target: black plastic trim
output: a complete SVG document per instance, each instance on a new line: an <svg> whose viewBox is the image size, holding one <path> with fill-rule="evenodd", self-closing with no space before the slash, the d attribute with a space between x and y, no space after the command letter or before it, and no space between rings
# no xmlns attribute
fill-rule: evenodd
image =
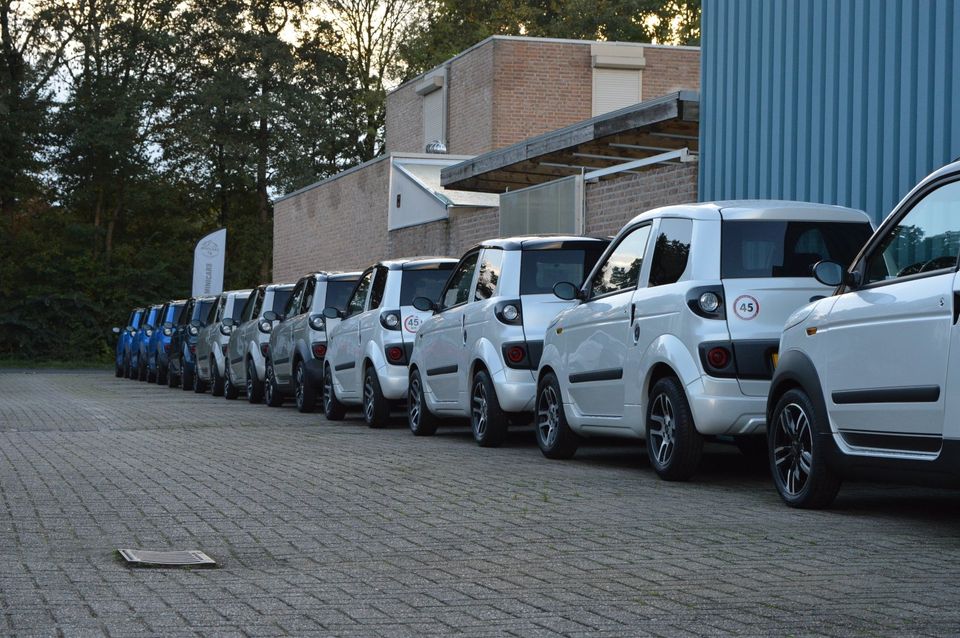
<svg viewBox="0 0 960 638"><path fill-rule="evenodd" d="M837 391L832 393L832 399L834 403L839 405L854 404L899 403L933 403L939 400L941 390L940 386L906 386L902 387L878 388Z"/></svg>
<svg viewBox="0 0 960 638"><path fill-rule="evenodd" d="M623 379L623 368L612 368L610 369L604 369L587 372L573 374L569 375L569 381L571 384L596 381L606 381Z"/></svg>
<svg viewBox="0 0 960 638"><path fill-rule="evenodd" d="M334 366L335 371L339 371L356 368L356 362L351 361L349 362L340 364Z"/></svg>
<svg viewBox="0 0 960 638"><path fill-rule="evenodd" d="M427 369L426 372L427 376L433 376L449 374L453 374L458 372L458 365L452 365L448 366L444 366Z"/></svg>
<svg viewBox="0 0 960 638"><path fill-rule="evenodd" d="M839 434L847 444L856 447L901 451L928 453L938 452L941 448L943 441L942 437L937 435L916 435L895 433L867 432L841 430Z"/></svg>

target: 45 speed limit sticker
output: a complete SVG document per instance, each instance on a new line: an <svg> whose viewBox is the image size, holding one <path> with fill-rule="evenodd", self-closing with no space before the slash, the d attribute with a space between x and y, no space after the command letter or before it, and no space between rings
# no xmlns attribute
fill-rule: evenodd
<svg viewBox="0 0 960 638"><path fill-rule="evenodd" d="M739 318L743 320L750 320L754 319L758 316L760 307L758 300L752 296L748 295L741 295L735 299L733 306L734 313Z"/></svg>
<svg viewBox="0 0 960 638"><path fill-rule="evenodd" d="M408 332L415 333L418 331L421 324L420 318L416 315L409 315L404 321L403 325Z"/></svg>

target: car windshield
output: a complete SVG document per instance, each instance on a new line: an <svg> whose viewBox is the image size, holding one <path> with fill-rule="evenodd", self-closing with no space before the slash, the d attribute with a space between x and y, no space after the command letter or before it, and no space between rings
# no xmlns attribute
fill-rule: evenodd
<svg viewBox="0 0 960 638"><path fill-rule="evenodd" d="M193 318L204 322L212 306L216 303L217 299L212 299L210 300L204 300L198 301L194 309L194 316Z"/></svg>
<svg viewBox="0 0 960 638"><path fill-rule="evenodd" d="M437 300L445 283L456 264L444 264L439 268L408 270L402 272L402 278L400 296L400 306L410 306L416 297L425 297L431 300Z"/></svg>
<svg viewBox="0 0 960 638"><path fill-rule="evenodd" d="M872 233L869 223L841 222L819 222L738 220L722 222L721 259L721 277L726 279L741 278L753 278L812 277L812 268L817 262L830 259L846 266L851 263Z"/></svg>
<svg viewBox="0 0 960 638"><path fill-rule="evenodd" d="M179 304L168 307L165 322L178 323L181 314L186 304Z"/></svg>
<svg viewBox="0 0 960 638"><path fill-rule="evenodd" d="M325 307L334 307L340 310L344 310L351 293L356 285L356 280L339 280L335 281L328 281L325 302Z"/></svg>
<svg viewBox="0 0 960 638"><path fill-rule="evenodd" d="M525 250L522 255L521 262L520 295L552 293L554 286L561 282L568 282L579 286L599 258L606 246L605 243L597 242L596 247L572 249Z"/></svg>
<svg viewBox="0 0 960 638"><path fill-rule="evenodd" d="M292 289L286 290L278 290L274 290L273 307L266 310L272 310L279 315L282 314L285 307L292 294Z"/></svg>

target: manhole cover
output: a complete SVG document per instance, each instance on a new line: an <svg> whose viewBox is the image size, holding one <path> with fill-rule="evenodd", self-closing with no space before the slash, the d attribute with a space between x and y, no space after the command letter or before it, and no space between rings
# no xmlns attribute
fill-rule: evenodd
<svg viewBox="0 0 960 638"><path fill-rule="evenodd" d="M216 562L204 553L196 550L168 551L154 551L135 549L117 549L120 554L128 564L148 566L215 566Z"/></svg>

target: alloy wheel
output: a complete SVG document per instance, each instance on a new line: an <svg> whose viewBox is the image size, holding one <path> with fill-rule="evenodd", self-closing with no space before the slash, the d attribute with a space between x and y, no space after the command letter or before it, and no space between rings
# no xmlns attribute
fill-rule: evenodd
<svg viewBox="0 0 960 638"><path fill-rule="evenodd" d="M374 410L374 390L372 382L368 375L365 379L363 395L363 407L365 420L369 423L373 422Z"/></svg>
<svg viewBox="0 0 960 638"><path fill-rule="evenodd" d="M674 452L676 440L676 427L673 404L664 392L655 397L651 411L650 418L657 427L650 426L648 445L654 446L656 462L661 466L667 466Z"/></svg>
<svg viewBox="0 0 960 638"><path fill-rule="evenodd" d="M488 413L488 405L486 393L483 383L479 382L474 384L472 396L472 409L474 432L475 436L482 439L485 434L487 429Z"/></svg>
<svg viewBox="0 0 960 638"><path fill-rule="evenodd" d="M272 364L267 364L265 372L266 385L265 392L266 400L268 404L273 402L274 390L274 376Z"/></svg>
<svg viewBox="0 0 960 638"><path fill-rule="evenodd" d="M253 397L253 374L254 372L252 362L248 361L247 365L245 387L248 397Z"/></svg>
<svg viewBox="0 0 960 638"><path fill-rule="evenodd" d="M302 408L304 401L304 376L302 364L298 364L296 371L295 384L295 398L298 409Z"/></svg>
<svg viewBox="0 0 960 638"><path fill-rule="evenodd" d="M813 458L813 435L808 416L802 407L795 403L789 403L781 412L774 433L773 450L775 470L785 491L792 496L800 494L809 480Z"/></svg>
<svg viewBox="0 0 960 638"><path fill-rule="evenodd" d="M332 393L334 392L332 378L332 374L328 366L324 371L323 384L324 394L323 399L325 412L330 414L331 410Z"/></svg>
<svg viewBox="0 0 960 638"><path fill-rule="evenodd" d="M410 422L414 427L419 427L422 406L421 402L420 383L419 378L416 377L410 381L409 399L408 414Z"/></svg>
<svg viewBox="0 0 960 638"><path fill-rule="evenodd" d="M541 435L541 439L547 447L552 447L555 443L558 435L560 422L560 402L554 387L547 385L540 394L537 415L537 427Z"/></svg>

